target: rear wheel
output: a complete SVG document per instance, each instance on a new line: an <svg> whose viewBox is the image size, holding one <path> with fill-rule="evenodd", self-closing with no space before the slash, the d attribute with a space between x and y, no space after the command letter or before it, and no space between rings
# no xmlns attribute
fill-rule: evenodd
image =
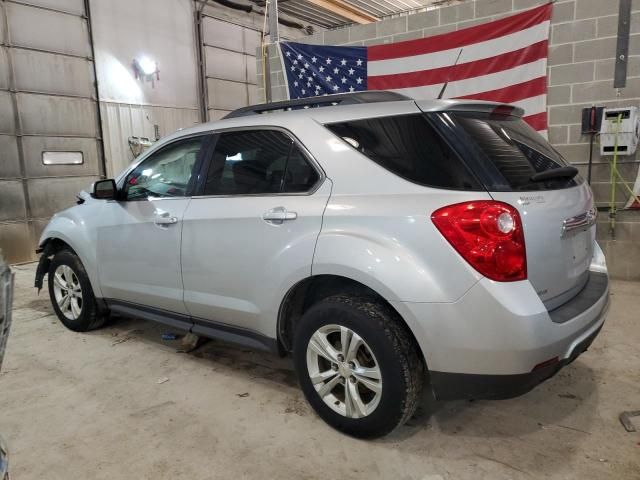
<svg viewBox="0 0 640 480"><path fill-rule="evenodd" d="M62 250L56 253L50 264L48 275L49 294L55 313L63 324L68 328L74 331L82 332L101 327L106 318L99 311L88 276L79 258L72 252L68 250Z"/></svg>
<svg viewBox="0 0 640 480"><path fill-rule="evenodd" d="M385 435L409 419L416 409L424 381L424 368L417 345L408 331L390 308L374 299L343 296L334 296L323 300L310 308L303 316L296 332L294 346L294 363L305 396L321 418L340 431L360 438L371 438Z"/></svg>

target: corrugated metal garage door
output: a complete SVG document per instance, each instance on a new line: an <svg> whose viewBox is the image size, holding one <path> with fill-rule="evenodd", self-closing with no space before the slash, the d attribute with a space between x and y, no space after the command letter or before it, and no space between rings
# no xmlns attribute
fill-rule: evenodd
<svg viewBox="0 0 640 480"><path fill-rule="evenodd" d="M251 104L258 103L256 80L256 51L260 44L260 31L216 19L205 14L202 21L203 57L205 65L208 115L210 120L215 120L220 118L230 111Z"/></svg>
<svg viewBox="0 0 640 480"><path fill-rule="evenodd" d="M1 0L0 5L0 153L0 248L9 262L34 260L34 251L40 232L52 214L74 203L76 193L85 188L102 173L102 160L99 139L93 64L84 0L31 0L27 1ZM69 152L63 154L47 152Z"/></svg>

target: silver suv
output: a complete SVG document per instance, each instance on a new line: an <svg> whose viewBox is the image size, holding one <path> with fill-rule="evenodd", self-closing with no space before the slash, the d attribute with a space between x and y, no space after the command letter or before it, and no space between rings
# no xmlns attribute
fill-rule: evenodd
<svg viewBox="0 0 640 480"><path fill-rule="evenodd" d="M522 110L507 105L465 101L416 101L391 92L364 92L248 107L229 114L224 120L182 130L158 142L114 180L96 181L91 194L81 193L78 205L55 215L41 236L36 286L41 289L45 273L53 306L62 323L76 332L101 326L110 312L141 317L203 335L292 356L304 395L317 412L331 426L359 438L385 435L412 416L426 380L437 398L501 398L523 394L573 360L589 346L603 325L608 305L608 277L603 255L595 240L595 211L591 189L555 150L522 120Z"/></svg>

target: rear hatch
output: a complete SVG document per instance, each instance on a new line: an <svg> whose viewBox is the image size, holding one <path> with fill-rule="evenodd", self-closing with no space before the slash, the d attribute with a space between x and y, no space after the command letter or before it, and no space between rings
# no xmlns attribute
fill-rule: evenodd
<svg viewBox="0 0 640 480"><path fill-rule="evenodd" d="M524 228L528 278L547 308L551 310L573 298L584 286L588 279L595 235L595 211L591 189L578 174L573 176L569 165L548 142L519 117L520 110L502 106L495 109L484 106L477 111L470 111L468 106L457 111L427 114L441 127L444 134L495 200L507 203L519 211ZM540 172L548 172L541 179Z"/></svg>

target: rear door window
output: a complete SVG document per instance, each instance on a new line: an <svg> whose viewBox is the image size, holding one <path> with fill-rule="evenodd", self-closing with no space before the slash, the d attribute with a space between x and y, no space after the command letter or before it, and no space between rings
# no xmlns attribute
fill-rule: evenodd
<svg viewBox="0 0 640 480"><path fill-rule="evenodd" d="M407 115L373 118L330 124L326 125L327 128L361 153L384 168L405 179L418 184L432 187L462 190L482 190L481 186L458 156L445 142L422 114Z"/></svg>
<svg viewBox="0 0 640 480"><path fill-rule="evenodd" d="M221 133L216 144L211 164L206 179L203 195L263 195L283 193L302 193L311 191L321 177L289 136L282 132L273 130L249 130Z"/></svg>
<svg viewBox="0 0 640 480"><path fill-rule="evenodd" d="M519 191L551 190L573 187L582 181L578 175L572 179L562 178L540 182L532 182L531 177L537 173L568 166L566 161L546 140L519 117L507 115L497 115L486 113L464 112L457 112L448 114L478 147L484 157L482 164L494 166L501 178L499 184L508 186L510 190ZM492 189L493 185L487 185L487 189Z"/></svg>

